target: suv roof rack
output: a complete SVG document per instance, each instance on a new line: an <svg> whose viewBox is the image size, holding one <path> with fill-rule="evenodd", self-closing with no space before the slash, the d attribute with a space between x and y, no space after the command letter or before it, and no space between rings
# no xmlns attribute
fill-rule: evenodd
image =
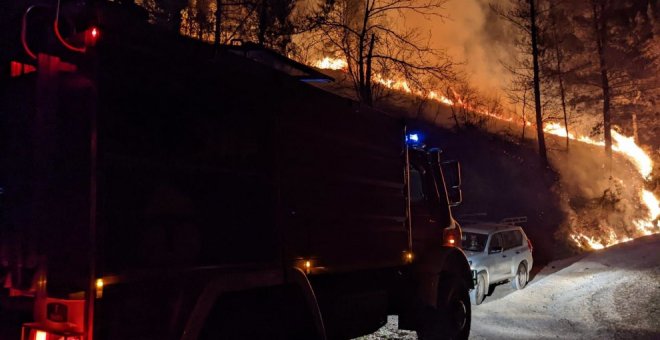
<svg viewBox="0 0 660 340"><path fill-rule="evenodd" d="M508 217L503 219L498 222L501 224L510 225L514 226L520 224L525 223L528 221L527 216L518 216L516 217Z"/></svg>

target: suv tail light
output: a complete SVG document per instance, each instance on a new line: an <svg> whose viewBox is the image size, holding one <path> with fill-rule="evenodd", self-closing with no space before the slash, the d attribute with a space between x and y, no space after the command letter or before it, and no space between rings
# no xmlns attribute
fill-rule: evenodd
<svg viewBox="0 0 660 340"><path fill-rule="evenodd" d="M528 237L527 239L527 244L531 254L532 251L533 253L533 247L530 239Z"/></svg>

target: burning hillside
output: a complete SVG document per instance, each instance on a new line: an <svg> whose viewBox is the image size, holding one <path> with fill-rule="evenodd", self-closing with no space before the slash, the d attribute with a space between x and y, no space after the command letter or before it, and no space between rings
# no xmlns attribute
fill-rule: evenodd
<svg viewBox="0 0 660 340"><path fill-rule="evenodd" d="M603 174L602 164L591 179L582 177L583 182L576 185L580 187L599 187L586 194L572 191L566 194L568 201L585 202L575 205L567 204L566 209L569 217L565 227L569 238L578 246L585 249L601 249L642 236L660 233L660 205L658 199L652 191L645 188L653 179L653 162L649 154L635 142L633 137L626 136L612 128L613 145L612 150L627 162L617 162L617 167L604 181L598 180ZM529 121L524 121L472 106L470 102L462 99L458 93L452 90L453 100L441 94L439 90L416 90L404 79L387 79L376 73L372 81L389 90L433 101L441 105L460 108L507 124L533 126ZM560 124L552 122L544 125L544 130L546 134L558 137L567 137L575 143L598 147L605 146L605 141L586 135L580 135L575 132L566 133L566 129ZM346 72L347 62L339 58L324 57L316 62L315 66L322 69L337 70ZM562 162L577 162L572 158L586 156L570 149L565 155L551 151L551 158L563 158ZM575 184L569 169L565 175L562 170L566 167L557 160L552 162L558 167L565 186ZM589 148L591 154L586 157L594 158L595 163L603 162L597 148ZM629 169L631 166L635 173L630 173L620 169Z"/></svg>

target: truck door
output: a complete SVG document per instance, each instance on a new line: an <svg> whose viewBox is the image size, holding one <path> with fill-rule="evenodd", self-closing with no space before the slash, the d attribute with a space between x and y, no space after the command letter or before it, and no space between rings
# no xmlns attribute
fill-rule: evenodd
<svg viewBox="0 0 660 340"><path fill-rule="evenodd" d="M443 245L443 230L450 226L452 222L443 179L440 173L439 164L432 164L432 157L423 150L415 149L410 149L410 206L412 246L414 254L421 255L428 249L436 248Z"/></svg>
<svg viewBox="0 0 660 340"><path fill-rule="evenodd" d="M441 240L442 232L442 227L431 213L432 192L429 190L432 179L429 172L418 166L411 165L410 172L410 198L412 229L412 234L413 252L416 254L423 252L429 240L437 239ZM442 244L438 241L437 245Z"/></svg>

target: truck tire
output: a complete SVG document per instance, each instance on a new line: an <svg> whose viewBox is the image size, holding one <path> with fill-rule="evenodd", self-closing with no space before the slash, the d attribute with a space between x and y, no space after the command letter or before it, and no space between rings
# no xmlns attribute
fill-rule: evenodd
<svg viewBox="0 0 660 340"><path fill-rule="evenodd" d="M511 284L512 282L512 287L518 290L524 289L528 281L528 273L527 268L525 262L521 262L518 267L516 274L516 276L512 279Z"/></svg>
<svg viewBox="0 0 660 340"><path fill-rule="evenodd" d="M469 291L465 283L459 278L453 275L441 279L438 288L438 303L437 308L426 307L422 313L420 326L417 330L417 335L420 340L435 340L446 339L459 340L468 339L470 330L471 316L471 306L470 302Z"/></svg>
<svg viewBox="0 0 660 340"><path fill-rule="evenodd" d="M470 293L470 300L473 305L478 305L482 303L489 288L486 285L485 274L479 273L477 277L477 282L476 286Z"/></svg>

